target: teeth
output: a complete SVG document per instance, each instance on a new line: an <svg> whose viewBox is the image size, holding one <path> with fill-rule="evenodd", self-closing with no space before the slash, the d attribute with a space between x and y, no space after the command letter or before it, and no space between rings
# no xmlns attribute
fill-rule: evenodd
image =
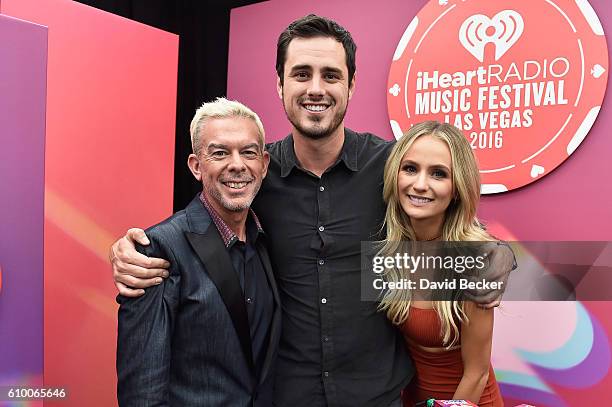
<svg viewBox="0 0 612 407"><path fill-rule="evenodd" d="M226 185L233 189L240 189L246 186L247 184L247 182L228 182L224 184Z"/></svg>
<svg viewBox="0 0 612 407"><path fill-rule="evenodd" d="M310 111L318 112L323 111L327 109L327 106L325 105L304 105L305 108Z"/></svg>
<svg viewBox="0 0 612 407"><path fill-rule="evenodd" d="M409 196L410 200L416 203L424 204L429 202L433 200L432 199L426 198L422 198L413 196Z"/></svg>

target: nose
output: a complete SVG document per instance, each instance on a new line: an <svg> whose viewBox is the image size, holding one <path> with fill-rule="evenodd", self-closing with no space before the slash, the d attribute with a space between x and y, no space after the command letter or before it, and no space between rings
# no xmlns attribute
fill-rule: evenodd
<svg viewBox="0 0 612 407"><path fill-rule="evenodd" d="M231 155L229 159L230 159L228 166L228 171L238 172L242 172L246 170L246 166L243 159L239 151L234 151Z"/></svg>
<svg viewBox="0 0 612 407"><path fill-rule="evenodd" d="M414 191L423 192L427 191L428 187L427 179L427 175L423 170L416 175L413 186Z"/></svg>
<svg viewBox="0 0 612 407"><path fill-rule="evenodd" d="M308 91L308 96L311 97L320 97L324 95L325 91L323 85L322 78L318 75L314 75L312 79L309 84Z"/></svg>

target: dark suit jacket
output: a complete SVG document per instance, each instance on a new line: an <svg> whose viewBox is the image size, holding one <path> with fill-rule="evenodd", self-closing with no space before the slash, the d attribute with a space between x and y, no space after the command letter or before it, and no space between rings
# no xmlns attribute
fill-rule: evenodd
<svg viewBox="0 0 612 407"><path fill-rule="evenodd" d="M118 398L120 406L272 406L274 368L280 332L281 312L278 295L264 239L257 239L256 246L272 290L274 301L274 313L269 333L269 343L260 377L255 376L248 317L242 290L227 250L210 216L197 197L185 209L145 231L151 242L150 246L137 248L147 255L170 260L170 275L162 284L146 289L146 294L138 298L117 297L120 304L117 352Z"/></svg>

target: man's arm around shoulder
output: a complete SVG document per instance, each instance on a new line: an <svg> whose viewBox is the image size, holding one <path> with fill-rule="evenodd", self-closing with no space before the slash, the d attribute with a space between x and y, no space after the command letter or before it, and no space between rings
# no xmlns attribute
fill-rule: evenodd
<svg viewBox="0 0 612 407"><path fill-rule="evenodd" d="M164 235L155 227L147 231L151 245L146 247L138 245L136 250L150 257L162 257L171 261L170 276L160 284L147 288L145 295L135 298L130 298L119 295L116 300L120 305L118 317L117 368L118 383L117 390L119 406L169 406L169 388L171 353L171 340L178 301L180 275L177 269L178 264L170 247L164 240Z"/></svg>

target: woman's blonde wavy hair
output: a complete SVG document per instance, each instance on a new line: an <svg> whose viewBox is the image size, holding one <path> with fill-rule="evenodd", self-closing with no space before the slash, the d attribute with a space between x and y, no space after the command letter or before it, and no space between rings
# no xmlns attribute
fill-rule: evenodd
<svg viewBox="0 0 612 407"><path fill-rule="evenodd" d="M476 160L469 143L461 131L452 125L435 121L427 121L415 125L399 139L391 152L384 169L384 180L383 197L387 207L383 227L386 231L386 236L378 255L384 256L397 254L403 241L417 241L409 216L403 210L399 202L398 175L403 157L417 138L430 135L446 143L451 153L451 175L454 197L446 210L441 237L442 241L489 241L494 240L486 231L477 218L476 213L480 198L480 178ZM449 348L456 344L459 336L459 329L456 321L467 322L461 301L433 301L434 308L438 314L442 325L441 333L445 346ZM384 294L379 307L395 325L400 325L408 318L411 299L410 290L389 290ZM402 269L389 269L386 275L387 281L399 281L407 277Z"/></svg>

